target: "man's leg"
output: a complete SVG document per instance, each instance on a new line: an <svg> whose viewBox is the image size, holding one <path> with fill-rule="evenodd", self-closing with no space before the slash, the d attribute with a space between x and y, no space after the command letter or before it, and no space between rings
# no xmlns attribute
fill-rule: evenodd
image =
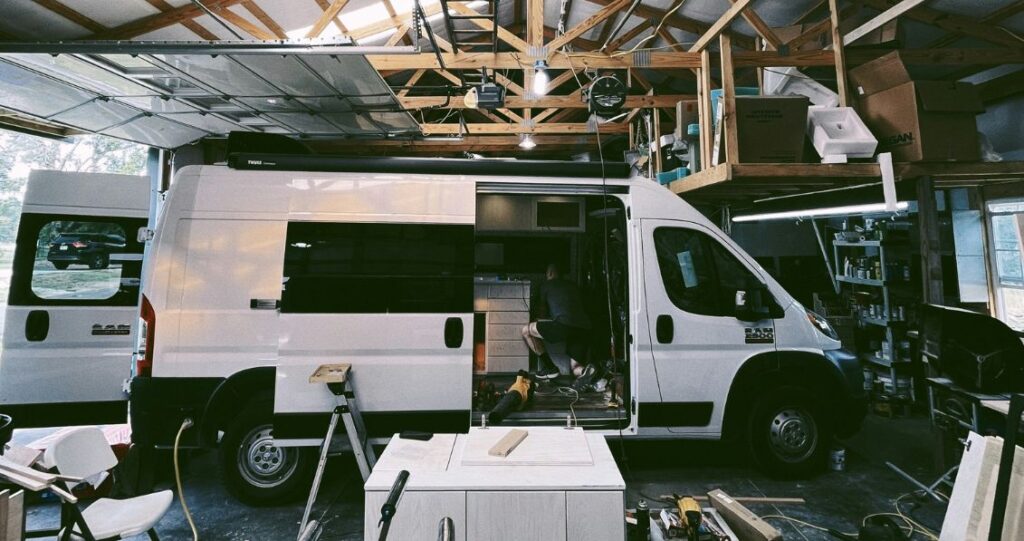
<svg viewBox="0 0 1024 541"><path fill-rule="evenodd" d="M537 379L554 379L561 373L548 354L544 345L544 338L538 326L538 322L532 322L524 327L522 331L523 338L530 350L537 355L539 360L536 375Z"/></svg>

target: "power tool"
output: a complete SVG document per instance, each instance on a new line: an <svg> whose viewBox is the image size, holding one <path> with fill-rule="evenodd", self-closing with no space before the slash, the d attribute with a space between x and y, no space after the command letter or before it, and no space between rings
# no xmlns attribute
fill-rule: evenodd
<svg viewBox="0 0 1024 541"><path fill-rule="evenodd" d="M701 526L703 514L700 504L692 497L682 497L674 495L679 513L679 516L687 535L688 541L698 541L699 531Z"/></svg>
<svg viewBox="0 0 1024 541"><path fill-rule="evenodd" d="M535 385L529 373L521 369L518 373L515 381L509 388L495 406L488 416L488 421L493 424L498 424L502 422L514 408L516 410L521 410L529 400L534 396Z"/></svg>

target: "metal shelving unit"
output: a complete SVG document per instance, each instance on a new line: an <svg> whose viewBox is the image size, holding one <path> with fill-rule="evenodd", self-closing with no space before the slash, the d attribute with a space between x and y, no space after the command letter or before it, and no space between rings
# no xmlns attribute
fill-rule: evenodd
<svg viewBox="0 0 1024 541"><path fill-rule="evenodd" d="M874 395L878 398L882 398L891 403L912 403L915 396L914 379L908 371L913 367L913 361L908 353L907 358L901 357L900 343L906 339L910 315L907 310L911 303L898 304L899 295L893 289L909 282L903 272L898 276L891 276L894 261L893 250L905 251L908 243L890 239L875 239L849 240L837 239L832 242L837 282L845 284L852 290L852 294L865 293L882 301L866 313L859 307L854 315L860 330L876 335L881 330L880 349L863 351L858 342L858 357L871 374L875 383L881 378L889 378L890 388ZM857 260L872 262L866 267L850 263Z"/></svg>

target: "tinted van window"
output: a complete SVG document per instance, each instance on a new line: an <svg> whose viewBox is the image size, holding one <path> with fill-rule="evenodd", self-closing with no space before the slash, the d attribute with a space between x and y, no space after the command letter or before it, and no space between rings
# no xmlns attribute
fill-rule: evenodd
<svg viewBox="0 0 1024 541"><path fill-rule="evenodd" d="M281 311L293 313L463 313L472 311L474 248L472 225L333 223L291 222L288 226Z"/></svg>

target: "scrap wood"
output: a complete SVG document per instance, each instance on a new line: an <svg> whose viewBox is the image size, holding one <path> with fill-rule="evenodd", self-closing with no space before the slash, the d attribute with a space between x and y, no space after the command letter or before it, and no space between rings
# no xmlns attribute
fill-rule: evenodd
<svg viewBox="0 0 1024 541"><path fill-rule="evenodd" d="M732 499L738 502L752 504L757 504L761 503L766 504L806 504L806 499L797 497L796 498L782 497L732 497ZM661 495L659 498L666 501L674 501L677 499L672 495ZM707 496L691 496L696 500L705 502L710 500Z"/></svg>

